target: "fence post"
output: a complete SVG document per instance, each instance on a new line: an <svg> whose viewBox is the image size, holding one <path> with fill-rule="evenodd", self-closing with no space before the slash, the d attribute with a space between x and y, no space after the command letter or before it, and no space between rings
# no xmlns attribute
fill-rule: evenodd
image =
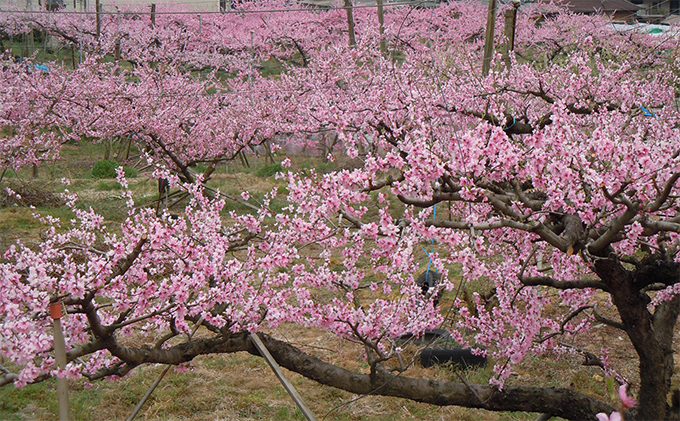
<svg viewBox="0 0 680 421"><path fill-rule="evenodd" d="M54 347L58 369L65 370L66 366L66 358L65 343L61 324L60 320L63 314L61 299L50 303L50 314L53 320L54 326ZM69 421L68 381L66 377L56 377L57 388L59 421Z"/></svg>

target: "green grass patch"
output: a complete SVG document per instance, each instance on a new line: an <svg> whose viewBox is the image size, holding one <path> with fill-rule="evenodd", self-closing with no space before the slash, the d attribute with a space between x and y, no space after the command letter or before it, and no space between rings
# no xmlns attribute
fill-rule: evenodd
<svg viewBox="0 0 680 421"><path fill-rule="evenodd" d="M283 171L283 168L280 163L270 164L272 165L261 166L255 170L254 174L259 177L271 177L278 173Z"/></svg>

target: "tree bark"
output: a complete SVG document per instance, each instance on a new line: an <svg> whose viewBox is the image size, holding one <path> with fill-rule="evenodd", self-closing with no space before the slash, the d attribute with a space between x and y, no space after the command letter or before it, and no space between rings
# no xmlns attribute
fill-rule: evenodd
<svg viewBox="0 0 680 421"><path fill-rule="evenodd" d="M626 270L615 258L603 258L595 260L594 270L609 287L613 302L617 308L623 325L639 357L640 387L635 418L642 420L664 420L670 408L667 401L673 371L673 352L672 348L673 328L678 316L680 301L677 296L671 300L661 304L653 316L648 309L649 297L636 288L634 273ZM642 271L649 277L647 266L637 270ZM659 279L664 283L672 280Z"/></svg>

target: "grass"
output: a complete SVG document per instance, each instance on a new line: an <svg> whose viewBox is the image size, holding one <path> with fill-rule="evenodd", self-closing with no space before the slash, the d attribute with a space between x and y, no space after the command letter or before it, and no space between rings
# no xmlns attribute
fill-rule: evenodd
<svg viewBox="0 0 680 421"><path fill-rule="evenodd" d="M212 421L217 420L304 420L303 416L262 358L237 353L233 355L200 357L195 360L193 371L180 373L171 370L150 397L137 419L144 420L173 420ZM537 414L519 413L501 414L450 407L442 408L401 399L369 396L364 398L319 384L287 371L288 377L316 416L321 419L354 421L365 420L387 421L396 420L436 420L445 419L468 420L534 420ZM71 413L73 421L97 419L122 420L128 417L141 397L148 389L163 367L143 367L122 380L111 382L99 382L88 388L83 381L69 381L69 397ZM28 419L39 421L56 419L57 409L55 382L52 380L20 389L9 387L0 388L0 419L22 421ZM445 368L429 371L436 377L452 375Z"/></svg>

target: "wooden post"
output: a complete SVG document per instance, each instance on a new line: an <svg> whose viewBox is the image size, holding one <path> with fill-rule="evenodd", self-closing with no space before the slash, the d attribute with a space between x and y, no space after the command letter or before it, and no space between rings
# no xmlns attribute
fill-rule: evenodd
<svg viewBox="0 0 680 421"><path fill-rule="evenodd" d="M355 31L354 26L353 13L353 9L352 0L344 0L344 8L346 9L348 26L349 38L349 46L352 47L356 46Z"/></svg>
<svg viewBox="0 0 680 421"><path fill-rule="evenodd" d="M300 410L309 421L316 421L316 418L306 405L294 387L284 375L280 367L256 333L251 333L250 338L253 342L263 358L266 360L278 378L295 402Z"/></svg>
<svg viewBox="0 0 680 421"><path fill-rule="evenodd" d="M155 26L156 12L156 4L154 3L152 4L151 5L151 28L154 28Z"/></svg>
<svg viewBox="0 0 680 421"><path fill-rule="evenodd" d="M121 39L119 34L120 16L120 12L121 11L117 10L116 17L116 40L114 48L114 57L116 61L119 61L121 56L121 50L120 52L121 43Z"/></svg>
<svg viewBox="0 0 680 421"><path fill-rule="evenodd" d="M505 15L505 22L504 33L506 37L507 43L505 47L504 55L504 59L508 68L510 68L511 64L510 57L510 52L514 50L515 33L516 23L516 19L517 11L519 7L520 3L518 0L513 0L511 9L506 10Z"/></svg>
<svg viewBox="0 0 680 421"><path fill-rule="evenodd" d="M483 77L489 75L491 61L493 56L493 47L495 27L496 11L496 0L489 0L489 5L488 12L486 33L485 40L483 64L482 73Z"/></svg>
<svg viewBox="0 0 680 421"><path fill-rule="evenodd" d="M54 346L56 357L57 366L63 370L66 368L66 358L65 343L62 328L60 321L62 314L62 302L59 300L50 304L50 314L53 319L54 325ZM56 381L57 385L58 409L59 417L59 421L69 421L68 381L65 377L57 377Z"/></svg>
<svg viewBox="0 0 680 421"><path fill-rule="evenodd" d="M380 41L380 47L381 53L385 58L387 55L387 46L386 41L384 38L384 19L383 0L377 0L377 7L379 27Z"/></svg>
<svg viewBox="0 0 680 421"><path fill-rule="evenodd" d="M101 32L101 14L102 8L100 2L100 0L96 0L95 4L96 6L96 34L98 43L100 42Z"/></svg>

